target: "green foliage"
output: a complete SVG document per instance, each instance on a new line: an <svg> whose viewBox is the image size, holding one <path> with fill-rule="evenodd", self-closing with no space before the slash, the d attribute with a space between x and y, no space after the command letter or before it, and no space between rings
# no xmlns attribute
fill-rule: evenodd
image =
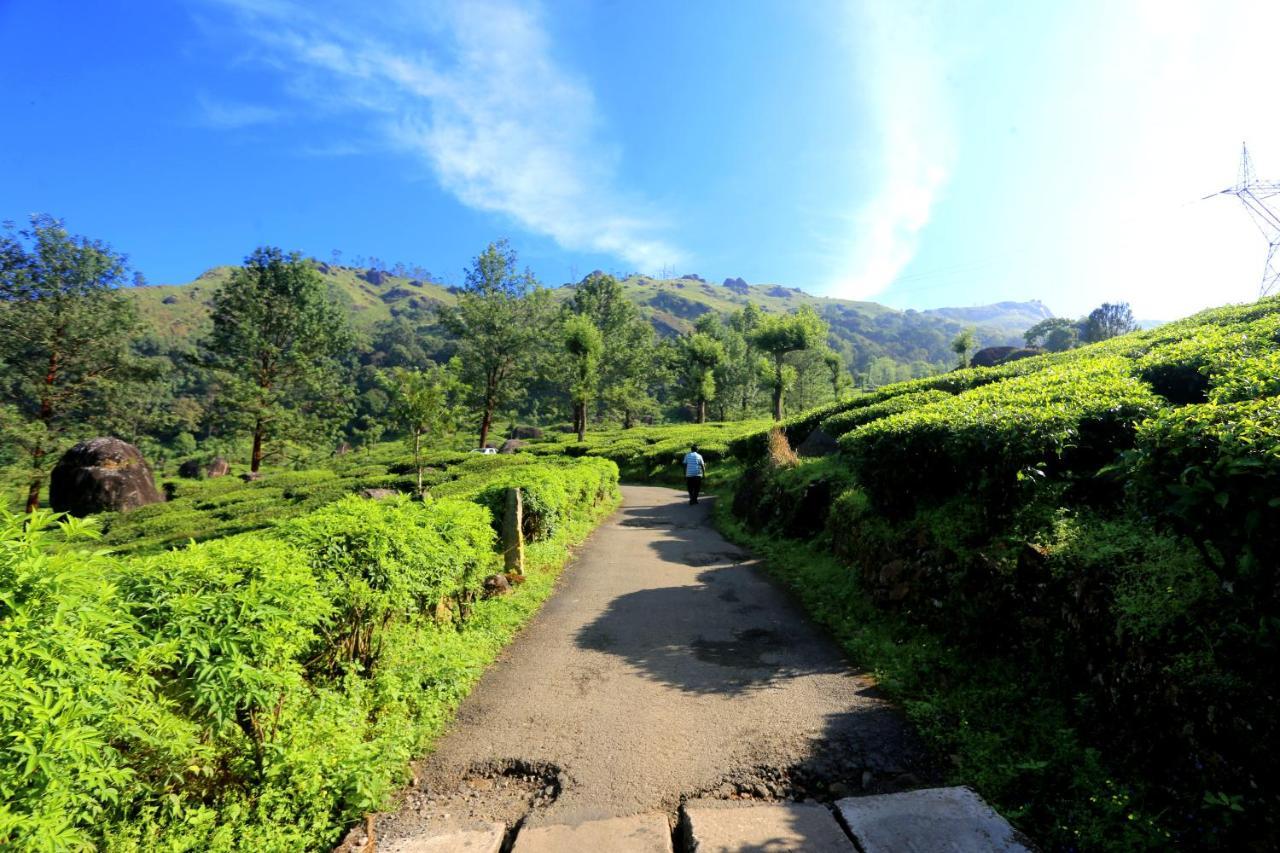
<svg viewBox="0 0 1280 853"><path fill-rule="evenodd" d="M750 342L756 347L773 357L774 371L772 382L774 420L782 420L784 393L789 384L786 369L786 357L794 353L819 348L826 342L829 326L810 308L804 307L789 316L766 318L750 333Z"/></svg>
<svg viewBox="0 0 1280 853"><path fill-rule="evenodd" d="M517 398L524 382L538 365L543 355L545 331L551 318L550 296L529 271L518 272L516 254L504 240L489 245L473 262L466 274L466 283L458 295L456 308L442 312L441 319L446 329L456 337L463 382L470 388L473 403L480 413L479 447L486 446L494 412Z"/></svg>
<svg viewBox="0 0 1280 853"><path fill-rule="evenodd" d="M1280 474L1280 399L1275 378L1280 341L1280 299L1210 311L1151 331L1132 333L1066 352L902 383L783 422L793 441L820 425L842 431L840 456L773 471L758 464L760 435L747 435L730 447L751 464L736 485L732 511L751 528L786 537L774 550L792 576L815 587L800 593L868 665L885 670L885 685L937 749L952 757L955 781L973 785L1044 845L1064 849L1261 849L1275 846L1280 830L1271 804L1280 781L1269 759L1280 739L1274 708L1280 665L1275 640L1280 613L1275 567L1280 561L1280 504L1273 487ZM798 549L815 541L840 561Z"/></svg>
<svg viewBox="0 0 1280 853"><path fill-rule="evenodd" d="M324 642L319 654L331 671L346 662L355 662L366 672L374 668L382 648L384 631L396 623L433 610L443 600L471 601L494 562L494 539L490 514L470 502L444 500L421 504L403 498L372 501L352 496L280 527L277 535L303 552L327 597L338 609L323 629Z"/></svg>
<svg viewBox="0 0 1280 853"><path fill-rule="evenodd" d="M47 555L55 517L40 511L26 518L0 511L0 847L19 850L86 849L92 844L95 823L124 814L133 804L138 786L155 785L159 790L184 778L190 763L206 754L192 727L176 717L155 693L157 669L169 650L157 649L131 614L109 572L111 564L102 556L83 554ZM93 535L84 522L61 522L61 536L78 540Z"/></svg>
<svg viewBox="0 0 1280 853"><path fill-rule="evenodd" d="M861 486L885 511L900 512L922 501L936 502L963 492L974 497L996 514L1008 507L1020 481L1031 485L1047 476L1091 476L1131 445L1134 423L1158 411L1161 402L1146 385L1129 375L1129 365L1121 359L1104 357L1069 366L1044 368L1031 375L985 385L950 398L866 424L839 439Z"/></svg>
<svg viewBox="0 0 1280 853"><path fill-rule="evenodd" d="M74 439L104 422L108 404L118 395L129 376L128 342L137 322L133 304L119 292L127 277L126 260L103 242L68 234L61 222L45 215L32 215L29 229L12 230L0 237L0 404L5 405L7 417L0 419L0 443L19 448L27 460L27 511L37 508L47 465Z"/></svg>
<svg viewBox="0 0 1280 853"><path fill-rule="evenodd" d="M461 390L458 375L461 369L456 359L445 365L430 364L424 368L395 367L382 378L388 391L388 412L392 418L408 435L413 454L417 493L422 495L424 462L422 456L422 441L427 440L441 440L454 433L461 416L456 400Z"/></svg>
<svg viewBox="0 0 1280 853"><path fill-rule="evenodd" d="M331 847L343 827L381 806L406 776L408 761L428 747L474 681L550 591L570 545L616 504L616 467L604 460L483 459L454 453L454 486L471 500L348 499L276 526L132 560L78 551L76 542L91 532L83 521L52 527L49 515L0 516L0 838L0 845L20 850L105 849L234 850L251 838L254 849L280 851ZM484 492L498 482L495 473L526 489L535 506L554 502L556 528L529 545L526 582L510 597L477 601L480 580L498 559ZM237 497L269 491L254 484L217 480L185 483L188 516L243 504ZM291 493L368 473L372 466L341 460L342 472L280 472L267 504L282 504ZM143 513L148 524L158 523L173 506L157 506Z"/></svg>
<svg viewBox="0 0 1280 853"><path fill-rule="evenodd" d="M220 406L226 430L252 435L251 471L259 471L266 451L265 445L281 438L307 436L314 442L333 435L341 425L350 394L337 358L350 348L351 339L346 320L327 294L324 284L310 263L296 253L287 256L277 248L260 248L250 255L213 297L211 332L203 344L209 356L208 366L218 374Z"/></svg>
<svg viewBox="0 0 1280 853"><path fill-rule="evenodd" d="M948 392L939 390L930 390L894 396L877 403L846 409L823 419L820 425L823 430L834 437L838 437L858 427L884 417L946 400L951 396Z"/></svg>

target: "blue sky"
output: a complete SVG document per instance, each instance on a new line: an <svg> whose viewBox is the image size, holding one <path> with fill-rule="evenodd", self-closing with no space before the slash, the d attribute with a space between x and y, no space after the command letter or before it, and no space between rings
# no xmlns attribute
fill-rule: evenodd
<svg viewBox="0 0 1280 853"><path fill-rule="evenodd" d="M1039 298L1060 314L1076 315L1105 300L1129 300L1141 317L1163 319L1256 294L1266 243L1232 198L1198 199L1233 182L1241 141L1248 139L1261 175L1280 178L1280 112L1274 109L1271 42L1280 28L1280 3L1081 2L669 2L474 0L469 2L245 0L47 2L0 0L0 218L18 220L37 210L64 217L73 231L107 239L153 282L187 281L211 265L236 262L260 243L327 257L332 252L419 264L450 281L489 240L506 236L544 282L556 285L596 268L783 283L819 293L917 308Z"/></svg>

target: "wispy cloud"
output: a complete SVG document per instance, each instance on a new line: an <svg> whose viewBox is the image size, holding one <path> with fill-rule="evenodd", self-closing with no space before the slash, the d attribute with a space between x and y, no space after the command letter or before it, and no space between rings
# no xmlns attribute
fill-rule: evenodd
<svg viewBox="0 0 1280 853"><path fill-rule="evenodd" d="M873 0L847 15L860 85L868 104L870 129L876 141L873 161L865 172L874 178L870 195L846 218L846 233L836 240L836 269L828 290L844 297L868 297L886 289L913 258L920 237L947 182L953 166L955 143L950 108L942 85L947 72L928 17L917 4L883 0Z"/></svg>
<svg viewBox="0 0 1280 853"><path fill-rule="evenodd" d="M197 120L199 124L216 129L230 130L265 124L273 123L284 117L284 113L280 110L256 104L214 99L204 94L197 97Z"/></svg>
<svg viewBox="0 0 1280 853"><path fill-rule="evenodd" d="M287 78L290 88L317 109L365 113L388 142L421 158L446 190L470 207L504 215L530 231L550 236L565 249L606 253L646 269L683 261L682 253L661 237L665 223L643 200L620 189L617 178L618 149L604 137L590 87L555 62L552 44L537 7L517 0L471 0L465 3L412 3L344 4L339 8L277 0L219 0L234 10L244 31L264 48L267 57Z"/></svg>

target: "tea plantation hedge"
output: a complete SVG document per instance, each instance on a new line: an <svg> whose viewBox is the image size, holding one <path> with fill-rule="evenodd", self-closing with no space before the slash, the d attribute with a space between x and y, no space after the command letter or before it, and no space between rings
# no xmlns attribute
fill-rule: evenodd
<svg viewBox="0 0 1280 853"><path fill-rule="evenodd" d="M1280 414L1280 298L1220 309L1081 349L894 385L784 421L779 427L794 444L818 427L839 436L839 454L790 466L765 459L767 430L742 436L729 447L747 467L735 488L732 526L764 549L780 538L777 562L811 608L872 668L951 767L954 781L974 785L1046 848L1068 850L1259 850L1280 848L1280 775L1273 757L1280 748Z"/></svg>
<svg viewBox="0 0 1280 853"><path fill-rule="evenodd" d="M464 460L450 472L449 497L371 501L352 496L257 529L142 556L114 555L94 545L92 525L40 513L30 519L0 513L0 845L17 850L296 850L333 846L342 828L383 803L489 661L549 592L567 546L617 503L617 468L608 460L490 460ZM528 551L530 575L511 597L478 598L482 577L498 568L491 492L506 484L525 487L542 520ZM262 497L268 489L220 484L203 489L183 514L221 513L234 493ZM317 473L271 478L280 492L327 486L334 478ZM155 530L164 514L153 511L146 521Z"/></svg>

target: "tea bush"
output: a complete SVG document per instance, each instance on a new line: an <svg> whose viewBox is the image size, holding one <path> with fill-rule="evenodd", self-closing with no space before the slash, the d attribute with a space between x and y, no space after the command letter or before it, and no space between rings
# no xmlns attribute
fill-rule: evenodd
<svg viewBox="0 0 1280 853"><path fill-rule="evenodd" d="M1032 375L981 386L948 399L874 421L845 434L839 441L861 488L886 512L902 513L921 502L934 503L964 492L998 515L1014 502L1019 481L1069 474L1092 475L1130 446L1136 422L1158 411L1161 402L1146 384L1130 376L1130 365L1122 359L1105 357L1073 365L1043 368Z"/></svg>
<svg viewBox="0 0 1280 853"><path fill-rule="evenodd" d="M604 460L474 461L460 456L453 487L471 499L365 500L351 496L316 511L290 517L284 491L330 483L329 475L292 476L275 488L282 511L253 531L137 558L78 550L92 523L71 521L54 528L50 515L0 515L0 847L18 850L234 850L288 851L332 846L344 826L382 805L488 663L551 590L569 543L579 540L616 504L616 466ZM546 497L555 482L556 528L527 549L527 580L512 596L478 601L475 592L497 560L490 511L476 500L498 477ZM130 514L159 541L166 514L197 526L230 507L256 504L267 488L242 484L192 490L183 503ZM234 494L254 495L201 512L193 503Z"/></svg>
<svg viewBox="0 0 1280 853"><path fill-rule="evenodd" d="M1273 849L1280 841L1280 777L1270 757L1280 745L1276 684L1280 684L1280 497L1280 298L1216 310L1081 349L891 386L784 423L794 438L817 424L844 434L836 457L775 471L760 463L759 434L734 443L749 464L735 488L731 528L750 538L764 531L785 539L774 549L787 577L820 584L800 593L900 701L930 743L951 758L953 781L972 784L1043 845L1053 849Z"/></svg>

